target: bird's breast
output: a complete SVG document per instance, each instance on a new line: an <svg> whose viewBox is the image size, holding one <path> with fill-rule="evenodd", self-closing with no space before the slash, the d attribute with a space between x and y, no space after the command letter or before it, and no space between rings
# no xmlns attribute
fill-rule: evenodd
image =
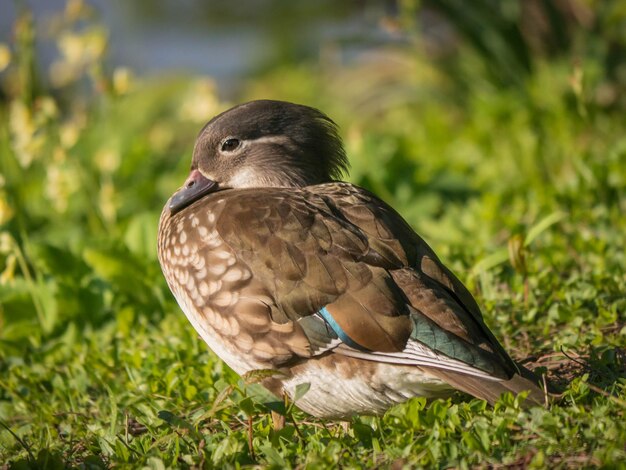
<svg viewBox="0 0 626 470"><path fill-rule="evenodd" d="M206 209L201 212L190 210L193 206L170 218L165 209L160 221L158 243L158 253L161 266L169 287L181 308L197 332L213 351L238 373L242 374L259 366L253 356L245 354L248 344L253 341L242 329L239 321L232 312L240 297L240 288L249 282L251 274L247 268L238 263L235 256L221 240L215 226L217 215L215 210Z"/></svg>
<svg viewBox="0 0 626 470"><path fill-rule="evenodd" d="M301 344L301 333L292 322L279 324L272 320L271 311L274 300L262 282L254 277L251 270L222 238L217 227L222 205L218 199L215 204L193 205L171 217L166 212L162 215L159 227L158 244L158 257L169 287L181 308L195 329L212 350L234 370L241 375L252 370L274 368L282 362L287 361L297 352L307 354L306 347Z"/></svg>

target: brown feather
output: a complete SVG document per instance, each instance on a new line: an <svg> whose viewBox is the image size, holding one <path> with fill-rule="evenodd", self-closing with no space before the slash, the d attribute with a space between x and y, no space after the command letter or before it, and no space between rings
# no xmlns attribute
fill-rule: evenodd
<svg viewBox="0 0 626 470"><path fill-rule="evenodd" d="M495 381L447 370L432 368L423 368L428 373L443 380L452 386L464 392L487 401L493 405L500 397L503 393L510 392L516 395L522 392L529 392L524 406L543 405L545 402L544 392L538 387L536 377L532 376L532 378L516 374L510 380ZM526 370L527 374L533 374Z"/></svg>

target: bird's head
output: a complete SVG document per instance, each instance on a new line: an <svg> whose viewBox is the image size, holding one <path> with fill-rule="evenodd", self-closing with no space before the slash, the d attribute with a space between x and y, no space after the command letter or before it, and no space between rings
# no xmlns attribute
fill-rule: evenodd
<svg viewBox="0 0 626 470"><path fill-rule="evenodd" d="M348 162L335 123L321 112L313 108L282 101L258 100L239 105L220 114L207 123L199 134L194 149L190 175L181 189L170 198L169 208L173 214L206 195L217 190L258 187L300 187L328 182L338 179L348 168Z"/></svg>

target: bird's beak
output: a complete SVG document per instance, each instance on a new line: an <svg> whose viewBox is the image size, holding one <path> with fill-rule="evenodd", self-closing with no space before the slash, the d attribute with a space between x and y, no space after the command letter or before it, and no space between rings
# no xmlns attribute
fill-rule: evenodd
<svg viewBox="0 0 626 470"><path fill-rule="evenodd" d="M199 199L205 195L217 190L219 185L214 181L207 178L201 174L199 170L196 169L192 171L182 187L171 197L168 205L171 215L173 215Z"/></svg>

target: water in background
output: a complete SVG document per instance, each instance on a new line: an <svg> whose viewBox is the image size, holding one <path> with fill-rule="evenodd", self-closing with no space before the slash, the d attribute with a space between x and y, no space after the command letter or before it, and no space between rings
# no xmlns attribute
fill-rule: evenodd
<svg viewBox="0 0 626 470"><path fill-rule="evenodd" d="M398 38L381 27L381 19L394 9L393 3L354 1L343 2L298 0L244 1L213 0L209 3L195 0L86 0L96 11L100 20L109 31L109 62L117 66L128 66L138 74L175 73L183 72L209 75L217 80L221 94L229 95L236 91L238 85L256 72L281 64L317 58L327 47L341 55L342 60L348 60L373 47ZM57 54L56 47L48 35L50 18L65 8L66 0L31 1L23 3L33 10L38 31L38 48L44 66L48 66ZM17 2L5 0L0 7L0 41L11 41Z"/></svg>

